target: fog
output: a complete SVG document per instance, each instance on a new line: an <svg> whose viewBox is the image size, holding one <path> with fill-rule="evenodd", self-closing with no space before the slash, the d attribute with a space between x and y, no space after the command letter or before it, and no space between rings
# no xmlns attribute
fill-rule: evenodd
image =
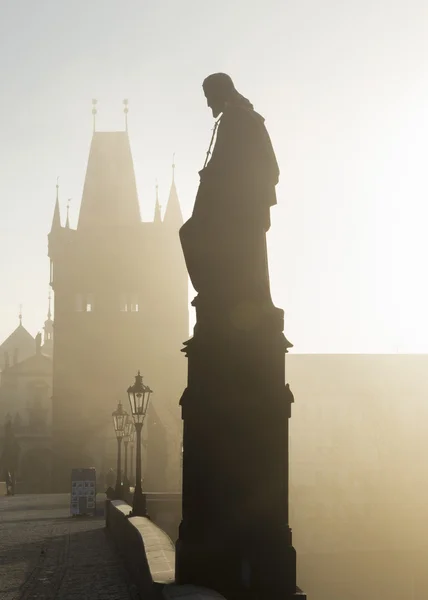
<svg viewBox="0 0 428 600"><path fill-rule="evenodd" d="M80 464L94 466L103 482L116 467L117 443L110 416L120 402L128 403L127 391L139 369L155 392L143 433L143 478L149 492L180 493L182 481L182 425L179 401L186 384L187 362L181 351L197 319L190 303L196 293L190 285L178 237L179 228L190 215L214 124L201 88L204 77L220 70L231 74L237 86L265 118L281 171L268 242L271 286L275 305L285 310L285 334L294 346L286 358L286 375L295 396L290 427L290 521L298 557L298 581L311 600L422 599L428 588L426 526L428 487L425 471L427 407L428 325L426 166L428 127L426 115L428 9L422 1L351 0L342 4L329 0L266 0L262 3L218 1L214 6L190 0L122 1L20 0L0 4L0 209L0 416L2 448L16 449L16 493L67 492L70 469ZM4 424L13 423L16 446L7 446ZM180 516L165 525L176 534Z"/></svg>
<svg viewBox="0 0 428 600"><path fill-rule="evenodd" d="M7 291L1 305L0 338L8 335L22 303L27 328L35 335L45 315L47 284L44 235L52 217L56 177L60 177L62 208L70 197L71 226L77 223L91 132L91 98L98 98L98 129L119 130L123 128L122 98L129 98L129 125L141 210L144 220L152 219L157 178L162 206L167 203L172 155L176 153L177 181L184 217L190 215L212 125L201 91L201 80L211 71L231 72L237 85L267 120L282 173L269 241L272 285L277 304L286 310L287 330L298 352L425 352L427 286L424 277L426 198L425 161L427 132L425 101L427 91L426 8L420 0L388 2L351 1L346 4L272 0L250 7L242 0L230 4L221 0L210 10L191 0L180 3L95 0L91 3L43 1L36 6L28 0L2 3L0 124L2 129L0 198L2 208L0 254L14 258L2 262L0 276Z"/></svg>
<svg viewBox="0 0 428 600"><path fill-rule="evenodd" d="M311 598L400 598L407 594L411 598L423 597L427 588L427 578L424 560L427 552L425 518L428 489L423 458L426 451L427 388L424 378L428 363L425 355L295 355L288 358L288 373L296 398L291 423L291 517L295 544L299 551L298 566L301 584Z"/></svg>

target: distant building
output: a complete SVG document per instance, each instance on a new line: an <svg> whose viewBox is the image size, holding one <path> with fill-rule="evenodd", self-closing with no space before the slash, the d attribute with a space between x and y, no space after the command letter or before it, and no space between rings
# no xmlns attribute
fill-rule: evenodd
<svg viewBox="0 0 428 600"><path fill-rule="evenodd" d="M2 371L8 366L16 364L21 361L26 359L34 353L34 349L35 339L25 328L22 324L22 316L20 313L19 318L19 325L0 346L0 371Z"/></svg>
<svg viewBox="0 0 428 600"><path fill-rule="evenodd" d="M49 238L50 278L54 292L55 344L53 371L53 424L56 489L68 489L71 468L93 466L102 471L115 466L116 449L111 414L121 400L128 411L126 390L139 369L153 390L153 412L145 433L149 440L145 457L145 488L165 490L178 488L180 464L181 422L178 402L186 383L186 362L180 350L188 335L188 278L178 238L182 217L173 176L168 203L163 220L157 199L153 222L142 222L141 218L128 132L96 132L92 139L77 229L73 230L68 222L62 227L58 197ZM156 439L158 431L163 443Z"/></svg>
<svg viewBox="0 0 428 600"><path fill-rule="evenodd" d="M19 452L18 465L16 474L17 482L17 492L49 492L51 476L51 431L52 409L51 397L52 393L52 359L42 352L40 333L33 342L33 351L32 355L19 362L11 365L7 364L1 373L0 392L0 422L1 426L0 439L3 435L3 427L6 422L11 421Z"/></svg>
<svg viewBox="0 0 428 600"><path fill-rule="evenodd" d="M404 598L409 591L409 582L413 582L416 597L423 597L428 585L428 577L423 560L428 532L426 509L428 502L428 482L424 457L428 450L427 424L428 420L428 355L312 354L291 354L287 358L287 377L295 397L290 425L290 481L291 521L294 542L299 558L299 575L302 586L309 597L316 595L320 600L359 597L355 590L363 590L361 598ZM364 589L363 582L370 582L369 589Z"/></svg>

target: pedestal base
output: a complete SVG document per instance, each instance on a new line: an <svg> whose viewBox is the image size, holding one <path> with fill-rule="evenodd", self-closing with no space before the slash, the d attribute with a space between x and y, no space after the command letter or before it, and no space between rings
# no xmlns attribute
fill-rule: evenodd
<svg viewBox="0 0 428 600"><path fill-rule="evenodd" d="M273 548L259 547L257 553L230 545L211 543L207 540L198 544L189 542L179 539L176 545L176 583L181 584L192 584L211 588L222 594L227 600L244 599L271 600L276 597L285 600L296 598L305 600L306 596L295 585L296 557L295 549L291 546L282 550Z"/></svg>
<svg viewBox="0 0 428 600"><path fill-rule="evenodd" d="M176 580L178 584L191 584L216 590L228 599L287 600L301 596L296 584L296 555L288 522L288 424L293 396L285 380L285 355L290 344L283 335L283 312L267 305L250 313L251 319L239 322L244 328L236 326L237 320L225 318L229 311L202 304L197 305L198 326L192 339L185 344L188 361L188 385L181 400L183 422L183 516L176 548Z"/></svg>

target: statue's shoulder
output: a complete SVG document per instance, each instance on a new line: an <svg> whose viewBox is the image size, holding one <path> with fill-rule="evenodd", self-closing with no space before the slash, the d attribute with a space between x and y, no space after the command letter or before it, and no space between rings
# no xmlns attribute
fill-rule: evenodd
<svg viewBox="0 0 428 600"><path fill-rule="evenodd" d="M251 108L242 105L236 104L229 104L223 112L222 119L239 119L255 121L264 122L264 118L258 113Z"/></svg>
<svg viewBox="0 0 428 600"><path fill-rule="evenodd" d="M256 132L261 130L264 126L264 118L253 110L239 105L229 105L221 117L220 128L224 130L233 130L237 133L247 131L247 135L251 131Z"/></svg>

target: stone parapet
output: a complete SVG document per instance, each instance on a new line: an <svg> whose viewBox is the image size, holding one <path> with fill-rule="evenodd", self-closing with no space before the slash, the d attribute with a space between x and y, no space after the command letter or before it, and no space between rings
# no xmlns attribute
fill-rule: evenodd
<svg viewBox="0 0 428 600"><path fill-rule="evenodd" d="M129 517L132 507L120 500L106 500L106 526L123 558L141 597L147 600L157 597L164 585L173 583L175 576L174 570L175 560L175 554L174 545L168 535L146 517Z"/></svg>
<svg viewBox="0 0 428 600"><path fill-rule="evenodd" d="M175 584L175 547L169 536L147 517L134 517L130 516L132 509L130 505L121 500L106 500L106 526L125 562L128 571L136 587L141 598L145 600L207 600L224 600L225 597L216 591L202 586L189 584L179 585ZM298 588L289 600L306 600L306 595ZM162 500L167 504L173 500L172 495L164 494L154 494L158 501ZM239 598L253 599L253 595L249 592L240 595ZM231 596L230 600L234 600L235 596Z"/></svg>

